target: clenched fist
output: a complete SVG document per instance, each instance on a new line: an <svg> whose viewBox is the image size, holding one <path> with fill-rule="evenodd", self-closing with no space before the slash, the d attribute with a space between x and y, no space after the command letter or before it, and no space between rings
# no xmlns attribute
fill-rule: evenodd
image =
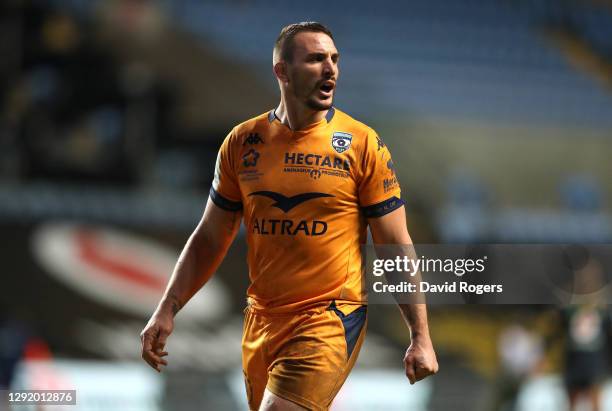
<svg viewBox="0 0 612 411"><path fill-rule="evenodd" d="M439 367L432 343L429 337L417 337L412 339L411 344L407 350L404 359L406 374L411 384L412 384L438 372Z"/></svg>

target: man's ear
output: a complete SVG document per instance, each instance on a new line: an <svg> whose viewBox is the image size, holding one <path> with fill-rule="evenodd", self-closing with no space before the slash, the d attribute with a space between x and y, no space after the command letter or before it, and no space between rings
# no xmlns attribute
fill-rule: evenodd
<svg viewBox="0 0 612 411"><path fill-rule="evenodd" d="M287 69L287 65L286 62L282 61L279 61L273 66L273 70L276 76L280 81L284 83L288 83Z"/></svg>

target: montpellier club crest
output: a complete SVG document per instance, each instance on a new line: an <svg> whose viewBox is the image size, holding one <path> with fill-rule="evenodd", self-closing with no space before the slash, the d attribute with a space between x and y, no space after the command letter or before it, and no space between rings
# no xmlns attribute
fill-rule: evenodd
<svg viewBox="0 0 612 411"><path fill-rule="evenodd" d="M342 132L334 132L332 136L331 144L337 153L342 153L350 148L352 139L352 135L350 133Z"/></svg>

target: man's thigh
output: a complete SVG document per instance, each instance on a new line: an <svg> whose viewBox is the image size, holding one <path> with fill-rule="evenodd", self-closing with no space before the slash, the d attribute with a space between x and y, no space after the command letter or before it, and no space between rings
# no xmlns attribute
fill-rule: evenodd
<svg viewBox="0 0 612 411"><path fill-rule="evenodd" d="M264 374L263 366L266 362L262 360L264 356L253 355L253 344L242 344L250 354L245 369L247 384L251 390L250 408L257 409L263 396L263 390L266 388L277 396L308 409L317 410L327 410L354 364L365 334L366 307L359 308L348 315L344 315L332 305L329 309L306 313L287 318L277 319L273 328L269 326L264 351L269 354L269 364ZM252 325L258 324L253 320ZM257 331L253 335L257 337Z"/></svg>
<svg viewBox="0 0 612 411"><path fill-rule="evenodd" d="M254 411L258 410L263 397L268 378L268 369L270 362L269 356L267 354L267 330L270 326L268 318L257 314L249 307L245 311L245 319L242 342L242 359L243 371L248 402L250 410Z"/></svg>
<svg viewBox="0 0 612 411"><path fill-rule="evenodd" d="M307 409L291 401L282 398L273 393L269 390L265 389L262 401L258 411L307 411Z"/></svg>

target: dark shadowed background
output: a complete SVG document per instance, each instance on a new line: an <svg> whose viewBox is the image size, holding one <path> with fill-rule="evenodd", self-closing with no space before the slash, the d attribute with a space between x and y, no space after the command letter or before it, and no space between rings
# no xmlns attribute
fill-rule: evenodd
<svg viewBox="0 0 612 411"><path fill-rule="evenodd" d="M0 386L33 389L76 388L78 404L69 410L246 410L240 358L240 340L245 292L248 282L243 231L217 274L178 317L176 330L168 342L170 366L159 376L140 361L139 333L158 300L182 246L196 224L206 202L218 146L233 125L276 107L280 95L271 68L272 45L283 25L313 19L330 26L341 54L336 106L376 129L392 152L407 208L409 228L415 243L612 243L612 2L603 0L436 0L330 2L151 0L4 0L0 6L0 252L2 267L0 287ZM402 358L410 339L397 310L391 306L373 305L367 340L357 365L335 403L334 410L511 410L514 397L517 410L562 411L567 404L562 382L562 339L556 336L557 312L551 306L482 305L436 306L430 308L430 327L442 369L438 375L412 387L403 375ZM604 410L612 410L612 386L604 385Z"/></svg>

